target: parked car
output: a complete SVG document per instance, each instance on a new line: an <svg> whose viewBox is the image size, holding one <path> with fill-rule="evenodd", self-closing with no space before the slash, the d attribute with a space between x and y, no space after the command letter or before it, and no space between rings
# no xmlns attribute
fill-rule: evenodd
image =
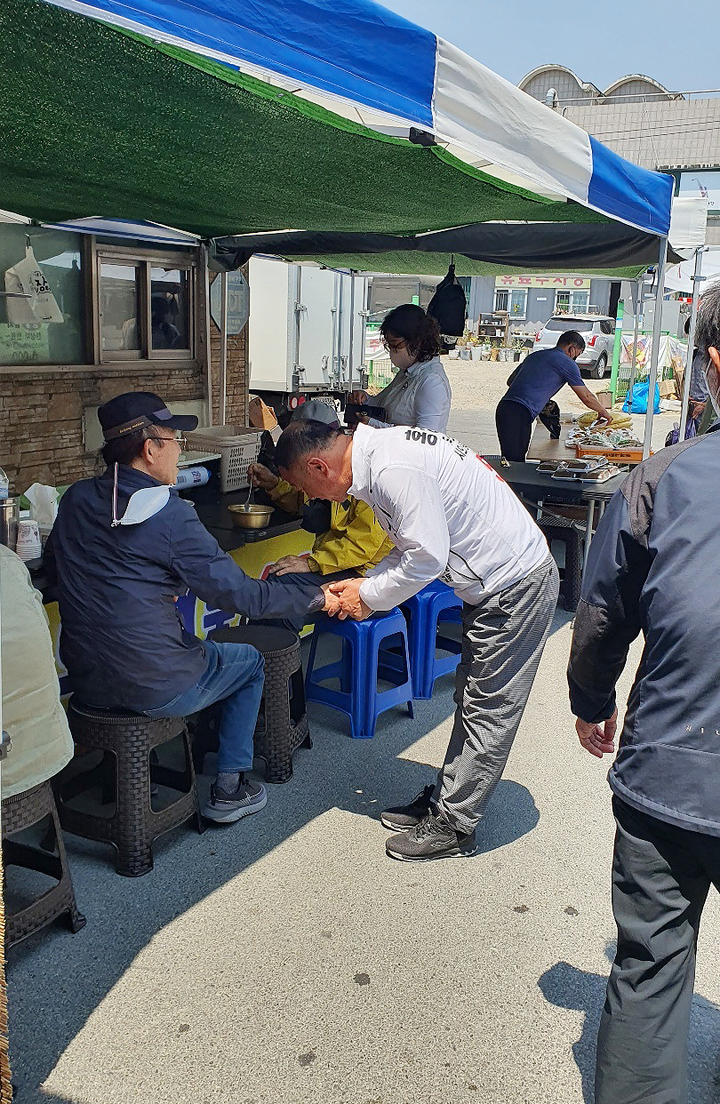
<svg viewBox="0 0 720 1104"><path fill-rule="evenodd" d="M533 351L554 347L561 333L574 329L581 334L585 341L585 350L576 360L581 371L597 379L602 379L612 361L615 327L615 319L609 316L591 315L564 315L553 315L535 337Z"/></svg>

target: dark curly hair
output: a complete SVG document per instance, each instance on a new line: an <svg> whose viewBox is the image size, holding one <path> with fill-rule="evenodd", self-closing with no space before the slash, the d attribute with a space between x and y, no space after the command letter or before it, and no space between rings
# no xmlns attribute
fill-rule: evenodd
<svg viewBox="0 0 720 1104"><path fill-rule="evenodd" d="M380 329L384 339L401 338L405 340L409 351L415 358L415 362L426 362L439 355L442 347L440 331L437 321L416 304L403 304L393 309L385 318Z"/></svg>

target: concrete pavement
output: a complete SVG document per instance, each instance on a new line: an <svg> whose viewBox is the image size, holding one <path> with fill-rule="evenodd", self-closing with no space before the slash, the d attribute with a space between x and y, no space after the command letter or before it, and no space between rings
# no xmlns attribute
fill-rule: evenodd
<svg viewBox="0 0 720 1104"><path fill-rule="evenodd" d="M156 846L154 871L137 881L116 877L107 850L69 837L68 849L79 905L89 922L75 937L56 925L9 953L11 1051L20 1104L136 1104L554 1104L590 1103L594 1040L614 936L609 900L609 872L613 829L605 764L591 758L577 744L567 703L565 673L571 633L571 616L559 610L509 764L481 828L479 853L469 859L407 865L386 859L379 810L415 794L441 762L451 729L451 677L440 681L433 701L417 703L414 722L400 709L383 715L373 741L351 741L343 718L319 707L311 710L314 749L297 752L292 782L272 788L265 812L229 828L212 827L201 836L183 827ZM716 894L708 902L700 943L691 1050L692 1104L720 1102L720 977L716 968L720 910ZM485 377L462 377L453 369L457 408L451 429L476 447L490 432L493 405ZM630 685L631 667L622 682L623 695Z"/></svg>

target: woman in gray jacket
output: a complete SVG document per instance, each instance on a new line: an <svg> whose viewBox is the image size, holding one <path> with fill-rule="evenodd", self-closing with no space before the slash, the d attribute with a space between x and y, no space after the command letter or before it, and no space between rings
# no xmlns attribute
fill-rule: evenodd
<svg viewBox="0 0 720 1104"><path fill-rule="evenodd" d="M381 332L392 363L398 370L393 380L382 392L372 398L372 405L385 409L385 420L381 421L368 417L360 418L368 424L379 428L398 425L415 426L443 433L447 427L452 395L450 385L439 357L441 342L437 321L415 304L404 304L391 311L383 321ZM368 395L363 391L355 391L350 397L351 401L363 404L368 402Z"/></svg>

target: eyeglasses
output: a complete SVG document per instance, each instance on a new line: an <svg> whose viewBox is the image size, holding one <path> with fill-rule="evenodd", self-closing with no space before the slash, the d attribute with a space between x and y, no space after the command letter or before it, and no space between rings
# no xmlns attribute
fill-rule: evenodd
<svg viewBox="0 0 720 1104"><path fill-rule="evenodd" d="M150 434L145 439L161 442L165 442L167 441L175 443L179 446L181 452L185 451L187 447L187 437L183 435L161 436Z"/></svg>
<svg viewBox="0 0 720 1104"><path fill-rule="evenodd" d="M403 339L393 342L388 341L387 339L383 338L382 341L383 347L388 351L399 351L406 346L406 341Z"/></svg>

